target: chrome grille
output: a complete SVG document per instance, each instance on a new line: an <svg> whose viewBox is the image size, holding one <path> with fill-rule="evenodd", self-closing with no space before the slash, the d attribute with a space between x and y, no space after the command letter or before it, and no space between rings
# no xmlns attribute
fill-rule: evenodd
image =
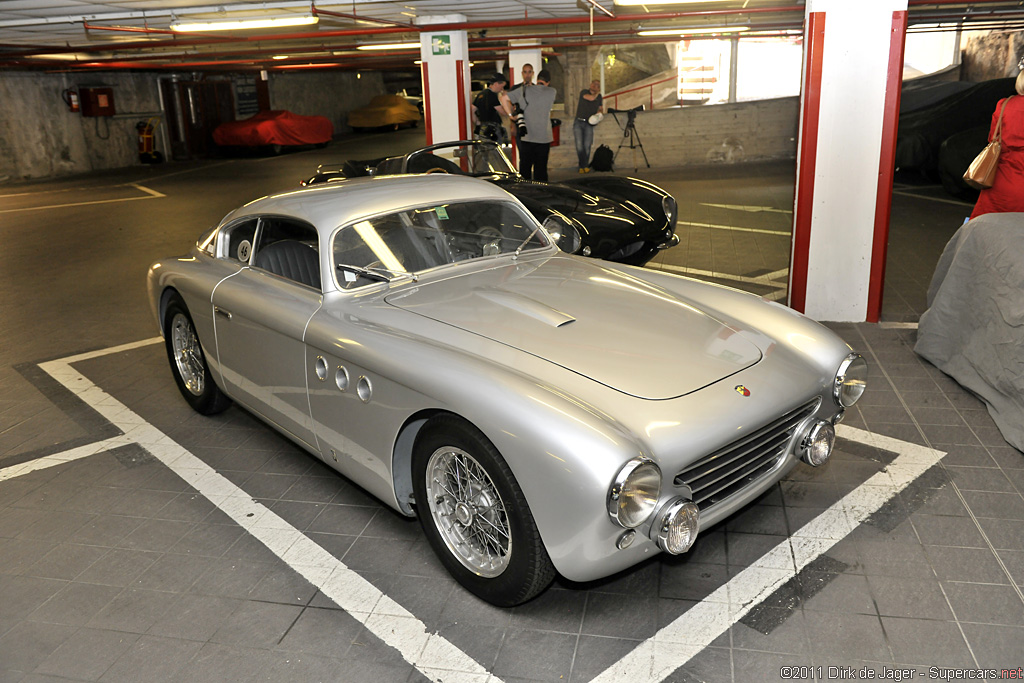
<svg viewBox="0 0 1024 683"><path fill-rule="evenodd" d="M691 489L694 501L703 512L740 491L755 480L773 469L785 454L788 445L799 425L814 412L820 403L820 399L815 399L789 412L743 438L698 460L676 476L674 482L677 486L684 485Z"/></svg>

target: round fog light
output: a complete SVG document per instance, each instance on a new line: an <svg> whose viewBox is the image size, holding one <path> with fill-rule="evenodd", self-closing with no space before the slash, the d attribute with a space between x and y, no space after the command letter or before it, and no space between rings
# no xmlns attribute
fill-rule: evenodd
<svg viewBox="0 0 1024 683"><path fill-rule="evenodd" d="M656 542L663 551L674 555L686 552L693 544L697 536L699 523L699 507L691 501L678 499L666 507L660 518L660 522L654 530L657 535Z"/></svg>
<svg viewBox="0 0 1024 683"><path fill-rule="evenodd" d="M802 443L803 459L809 464L816 467L822 465L829 458L834 446L836 435L834 427L826 422L817 422L805 437Z"/></svg>

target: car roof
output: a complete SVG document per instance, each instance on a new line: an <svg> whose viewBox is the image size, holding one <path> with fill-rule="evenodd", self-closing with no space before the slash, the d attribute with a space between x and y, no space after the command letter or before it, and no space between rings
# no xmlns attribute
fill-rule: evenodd
<svg viewBox="0 0 1024 683"><path fill-rule="evenodd" d="M254 200L227 215L223 223L252 215L287 215L304 220L315 226L330 229L359 219L413 206L435 205L472 200L492 201L497 200L516 201L511 195L492 183L474 177L434 174L366 177L333 182L269 196Z"/></svg>

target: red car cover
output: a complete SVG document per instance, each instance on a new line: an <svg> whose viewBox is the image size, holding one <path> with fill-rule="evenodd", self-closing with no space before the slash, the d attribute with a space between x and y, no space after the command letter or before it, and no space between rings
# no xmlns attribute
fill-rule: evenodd
<svg viewBox="0 0 1024 683"><path fill-rule="evenodd" d="M223 123L214 130L213 137L215 143L224 146L304 145L325 143L331 141L333 134L333 125L328 118L321 116L302 116L285 110L261 111L250 118L239 121Z"/></svg>

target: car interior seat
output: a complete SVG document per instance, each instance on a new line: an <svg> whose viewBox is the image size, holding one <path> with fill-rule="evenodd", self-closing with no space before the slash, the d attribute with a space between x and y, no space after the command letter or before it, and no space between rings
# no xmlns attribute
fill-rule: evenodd
<svg viewBox="0 0 1024 683"><path fill-rule="evenodd" d="M319 290L321 288L319 255L314 248L304 243L292 240L280 240L261 248L256 255L254 266Z"/></svg>

